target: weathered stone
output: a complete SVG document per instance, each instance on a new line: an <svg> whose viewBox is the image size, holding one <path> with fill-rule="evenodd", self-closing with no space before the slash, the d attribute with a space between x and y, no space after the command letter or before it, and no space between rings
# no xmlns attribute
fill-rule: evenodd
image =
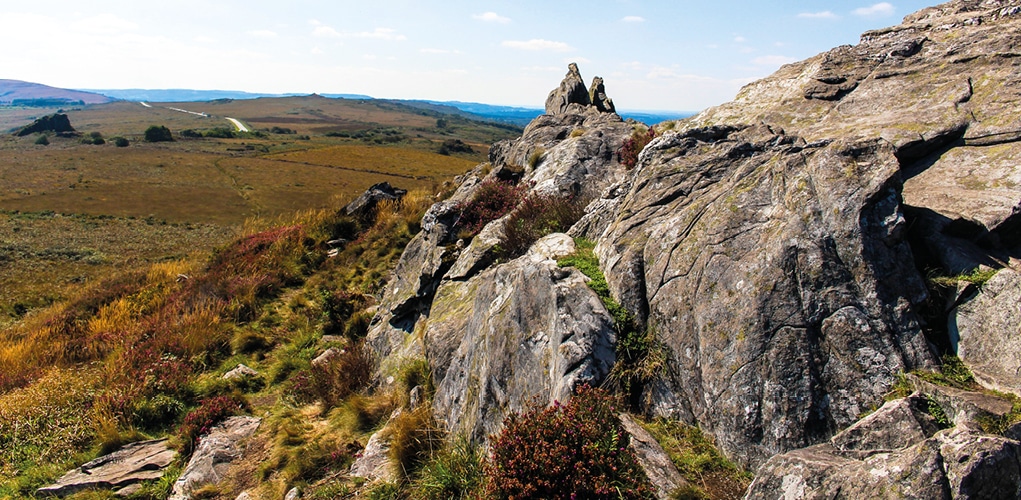
<svg viewBox="0 0 1021 500"><path fill-rule="evenodd" d="M603 79L597 76L593 80L589 90L589 96L591 104L600 112L607 113L615 113L615 108L612 99L609 98L606 93Z"/></svg>
<svg viewBox="0 0 1021 500"><path fill-rule="evenodd" d="M170 500L188 500L196 490L206 485L219 483L233 462L242 456L245 446L245 441L254 434L261 422L259 418L244 416L235 416L227 419L211 429L209 433L200 437L199 443L185 469L174 484Z"/></svg>
<svg viewBox="0 0 1021 500"><path fill-rule="evenodd" d="M235 368L224 374L221 378L225 380L242 379L248 377L253 377L258 376L258 372L242 363L239 363Z"/></svg>
<svg viewBox="0 0 1021 500"><path fill-rule="evenodd" d="M347 215L362 217L362 218L373 216L376 206L382 201L396 201L401 199L407 192L406 190L393 187L387 182L382 182L374 185L369 188L357 198L348 204L344 210Z"/></svg>
<svg viewBox="0 0 1021 500"><path fill-rule="evenodd" d="M326 364L331 360L342 352L340 349L334 347L330 347L317 356L311 360L310 364L314 367Z"/></svg>
<svg viewBox="0 0 1021 500"><path fill-rule="evenodd" d="M916 270L902 232L903 221L893 186L900 167L892 151L878 141L836 141L811 148L763 126L668 133L652 141L643 152L613 221L599 238L596 251L614 296L640 318L648 310L647 324L667 347L669 370L663 370L656 394L649 394L651 412L695 421L715 435L720 445L738 461L755 467L773 454L823 440L879 401L900 372L935 364L910 305L925 297L926 289Z"/></svg>
<svg viewBox="0 0 1021 500"><path fill-rule="evenodd" d="M559 268L556 262L533 250L522 257L490 269L464 282L446 281L437 292L427 324L425 343L427 356L437 384L434 402L436 417L452 432L462 432L484 439L499 430L508 411L521 411L535 396L549 402L568 400L574 388L582 383L597 384L607 375L614 361L615 334L610 317L599 298L586 285L587 278L576 270ZM559 247L540 240L533 248ZM549 239L562 240L563 235L552 235Z"/></svg>
<svg viewBox="0 0 1021 500"><path fill-rule="evenodd" d="M628 414L623 413L619 415L622 426L630 434L629 446L655 490L657 498L661 500L667 500L671 498L671 493L688 484L671 460L669 456L655 438Z"/></svg>
<svg viewBox="0 0 1021 500"><path fill-rule="evenodd" d="M37 494L41 496L66 496L81 491L90 489L123 490L141 482L160 479L176 455L176 451L168 447L166 439L153 440L131 443L114 452L91 461L67 473L51 485L38 489Z"/></svg>
<svg viewBox="0 0 1021 500"><path fill-rule="evenodd" d="M299 488L295 487L288 490L283 500L297 500L301 498L301 492Z"/></svg>
<svg viewBox="0 0 1021 500"><path fill-rule="evenodd" d="M586 89L578 68L575 63L570 63L568 72L558 88L553 90L547 98L545 106L545 111L547 115L559 115L567 112L571 104L590 105L589 93Z"/></svg>
<svg viewBox="0 0 1021 500"><path fill-rule="evenodd" d="M997 272L995 276L982 286L976 296L959 306L951 313L949 330L958 334L958 355L966 364L980 383L994 389L1021 395L1021 310L1018 306L1021 302L1021 275L1012 269L1006 268Z"/></svg>
<svg viewBox="0 0 1021 500"><path fill-rule="evenodd" d="M378 480L389 481L395 479L395 470L389 458L390 442L389 431L385 428L374 433L370 438L363 451L356 456L350 470L350 476L363 478L371 481Z"/></svg>
<svg viewBox="0 0 1021 500"><path fill-rule="evenodd" d="M873 454L896 451L927 439L938 431L938 425L933 417L924 412L921 406L927 402L923 397L910 397L898 399L885 403L881 408L834 436L830 442L842 456L864 458Z"/></svg>

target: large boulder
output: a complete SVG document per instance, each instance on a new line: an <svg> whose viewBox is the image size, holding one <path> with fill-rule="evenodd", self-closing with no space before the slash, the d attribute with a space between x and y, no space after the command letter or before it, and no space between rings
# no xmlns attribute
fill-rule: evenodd
<svg viewBox="0 0 1021 500"><path fill-rule="evenodd" d="M345 206L344 210L347 215L360 217L364 219L374 216L377 205L381 202L386 201L395 202L400 200L407 192L406 190L393 187L387 181L370 186L365 192Z"/></svg>
<svg viewBox="0 0 1021 500"><path fill-rule="evenodd" d="M1001 499L1018 498L1021 493L1021 444L1012 439L978 432L976 421L963 421L955 427L939 431L939 422L930 414L936 407L942 412L952 411L927 395L917 394L889 402L874 413L834 437L828 442L774 456L761 467L747 494L746 499L773 499L781 496L786 499L836 498Z"/></svg>
<svg viewBox="0 0 1021 500"><path fill-rule="evenodd" d="M982 286L975 296L957 307L951 314L949 328L952 333L956 332L958 339L958 355L968 366L978 381L991 388L1021 395L1021 308L1021 274L1009 268L1001 270Z"/></svg>
<svg viewBox="0 0 1021 500"><path fill-rule="evenodd" d="M738 461L755 467L774 454L814 443L851 424L861 412L880 401L899 373L935 363L910 305L925 298L926 288L914 268L897 197L898 164L891 148L877 140L840 140L814 145L761 126L672 131L654 140L642 153L621 201L605 206L615 212L595 248L614 295L654 332L668 349L668 366L646 390L649 412L697 423L714 434L720 445Z"/></svg>
<svg viewBox="0 0 1021 500"><path fill-rule="evenodd" d="M161 478L176 456L176 451L169 447L166 439L160 439L127 444L117 451L88 462L64 475L53 484L36 490L38 496L67 496L83 490L96 489L110 490L118 494L124 494L131 488L144 481L152 481Z"/></svg>
<svg viewBox="0 0 1021 500"><path fill-rule="evenodd" d="M188 500L192 498L195 491L206 485L217 484L222 480L233 462L239 459L243 454L247 440L255 433L261 422L259 418L244 416L235 416L227 419L213 428L200 438L199 444L181 475L174 484L170 500Z"/></svg>

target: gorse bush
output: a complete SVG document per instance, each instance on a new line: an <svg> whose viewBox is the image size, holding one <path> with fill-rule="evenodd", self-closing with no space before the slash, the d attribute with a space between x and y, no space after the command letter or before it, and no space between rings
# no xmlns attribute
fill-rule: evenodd
<svg viewBox="0 0 1021 500"><path fill-rule="evenodd" d="M487 496L494 498L589 498L594 499L653 498L652 490L643 471L628 447L628 438L617 417L619 404L612 396L602 390L582 386L567 405L556 403L550 407L543 407L536 403L523 413L509 415L502 432L491 441L491 457L486 466L488 479Z"/></svg>
<svg viewBox="0 0 1021 500"><path fill-rule="evenodd" d="M154 125L147 128L144 133L144 140L147 142L169 142L174 140L171 131L165 126L160 126Z"/></svg>
<svg viewBox="0 0 1021 500"><path fill-rule="evenodd" d="M515 208L524 196L527 190L527 186L519 186L511 183L494 180L486 180L479 184L470 200L461 203L456 207L460 214L454 225L453 231L458 237L471 238L478 234L486 224L503 216Z"/></svg>
<svg viewBox="0 0 1021 500"><path fill-rule="evenodd" d="M524 199L510 217L505 228L505 237L504 248L508 257L512 258L524 254L533 243L543 236L556 232L565 232L584 215L585 203L576 196L561 196L554 194L531 194Z"/></svg>
<svg viewBox="0 0 1021 500"><path fill-rule="evenodd" d="M640 130L635 130L629 138L625 140L618 152L618 158L620 163L624 165L629 169L634 167L638 161L638 157L641 152L657 135L655 129L651 127L644 131Z"/></svg>

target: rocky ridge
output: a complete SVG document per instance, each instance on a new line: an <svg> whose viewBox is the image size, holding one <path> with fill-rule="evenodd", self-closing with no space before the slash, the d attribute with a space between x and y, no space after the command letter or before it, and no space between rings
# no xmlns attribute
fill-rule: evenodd
<svg viewBox="0 0 1021 500"><path fill-rule="evenodd" d="M592 240L613 296L654 336L665 355L664 368L642 386L635 410L700 425L731 457L759 473L758 485L783 485L790 463L811 455L831 467L827 485L864 493L875 485L853 474L882 457L890 467L906 467L911 460L947 461L956 451L992 442L1010 465L1018 445L1012 436L994 436L962 419L943 432L933 430L915 398L888 406L903 418L893 426L916 425L908 441L878 442L899 432L859 417L881 404L902 373L938 369L941 355L959 351L966 363L1014 344L987 342L988 333L974 333L983 297L998 305L1010 302L1015 285L992 281L987 289L962 289L937 297L925 273L948 275L998 267L1006 283L1019 251L1016 229L1021 202L1016 164L1021 154L1017 37L1021 27L1021 1L958 0L908 15L901 25L864 34L857 46L845 46L784 67L772 76L745 86L734 102L707 110L653 139L630 171L617 162L616 153L634 128L613 113L600 78L586 91L576 64L547 100L546 114L531 122L520 139L495 144L488 163L459 178L455 195L431 208L389 282L367 340L381 361L380 381L405 359L426 357L435 380L434 414L452 432L485 440L507 416L532 400L561 401L580 383L601 384L616 364L613 319L576 270L558 267L555 258L571 251L572 238L554 233L520 257L502 261L494 250L505 241L506 216L491 223L468 242L453 234L460 207L486 179L503 179L527 186L530 192L592 198L584 218L567 233ZM948 497L978 498L981 494L953 482L970 473L927 467ZM975 360L977 378L988 386L1016 390L1016 370L984 368ZM1018 325L1016 307L997 305L996 325ZM852 434L865 454L815 448L849 440ZM791 499L834 490L797 487ZM963 325L956 345L945 333Z"/></svg>

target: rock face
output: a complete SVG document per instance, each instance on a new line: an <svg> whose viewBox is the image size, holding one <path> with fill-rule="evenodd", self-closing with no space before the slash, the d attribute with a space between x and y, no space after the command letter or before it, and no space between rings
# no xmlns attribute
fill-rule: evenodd
<svg viewBox="0 0 1021 500"><path fill-rule="evenodd" d="M629 446L634 453L639 464L645 472L655 490L657 498L661 500L669 500L674 491L688 484L671 460L669 456L655 438L628 414L621 414L620 417L622 426L630 436L629 441Z"/></svg>
<svg viewBox="0 0 1021 500"><path fill-rule="evenodd" d="M1018 498L1021 493L1021 444L1012 439L981 433L973 420L962 421L958 426L940 431L937 420L927 413L940 404L927 395L916 393L910 397L889 402L877 411L834 437L828 442L773 457L761 467L747 494L746 499L786 498L791 500L813 498L854 498L999 499Z"/></svg>
<svg viewBox="0 0 1021 500"><path fill-rule="evenodd" d="M26 126L17 131L15 135L21 137L35 133L50 132L54 132L60 134L71 133L75 132L67 115L59 113L51 115L44 116L35 120L32 124Z"/></svg>
<svg viewBox="0 0 1021 500"><path fill-rule="evenodd" d="M936 432L911 402L883 412L897 417L896 424L854 424L862 413L879 405L901 372L937 368L947 312L934 307L921 268L952 274L982 266L1004 267L1021 254L1020 218L1021 86L1017 70L1021 0L959 0L909 15L900 26L865 33L858 45L841 47L783 69L744 88L735 101L706 111L663 132L643 150L631 171L619 164L616 154L632 127L609 110L597 80L588 94L575 64L547 101L547 114L534 119L519 140L499 142L490 150L490 163L463 176L454 197L431 208L390 281L368 337L385 370L407 357L426 357L434 373L434 413L450 430L483 438L499 428L502 417L537 396L544 401L561 398L579 381L599 382L615 362L611 320L575 272L557 267L547 251L534 246L526 256L502 261L494 250L506 239L506 217L492 222L468 243L451 234L460 206L486 177L528 184L530 192L590 198L586 215L567 234L592 240L612 295L661 343L666 361L637 396L638 411L700 425L729 456L750 468L792 467L812 474L779 473L762 491L847 492L863 495L894 487L918 496L966 493L993 465L1015 471L1016 443L961 425L988 402L933 391L931 397L970 402L944 405L958 428ZM986 306L981 297L957 310L958 324L997 323L975 311ZM984 299L1017 305L1010 290L993 286ZM962 332L962 356L979 346ZM794 460L777 466L770 457L790 452ZM854 478L833 475L843 469L865 471ZM869 479L872 466L888 473ZM1017 350L1012 343L993 348Z"/></svg>
<svg viewBox="0 0 1021 500"><path fill-rule="evenodd" d="M192 493L205 485L216 484L220 481L233 461L240 457L244 449L244 442L254 434L261 422L259 418L243 416L234 416L214 427L208 434L202 436L198 447L194 452L185 469L174 485L170 500L187 500L192 498Z"/></svg>
<svg viewBox="0 0 1021 500"><path fill-rule="evenodd" d="M141 482L159 479L176 456L176 452L167 446L167 439L131 443L112 453L91 461L65 474L55 483L37 490L38 496L67 496L80 491L91 489L113 490L116 494Z"/></svg>
<svg viewBox="0 0 1021 500"><path fill-rule="evenodd" d="M1012 269L1002 269L982 287L975 297L956 308L950 319L950 332L958 332L958 355L969 367L977 379L985 385L994 389L1021 395L1021 308L1021 276Z"/></svg>

